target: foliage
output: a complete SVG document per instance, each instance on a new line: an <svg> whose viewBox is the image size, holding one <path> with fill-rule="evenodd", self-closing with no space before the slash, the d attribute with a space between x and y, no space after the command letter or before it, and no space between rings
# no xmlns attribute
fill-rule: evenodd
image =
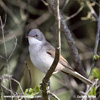
<svg viewBox="0 0 100 100"><path fill-rule="evenodd" d="M25 92L24 96L26 96L28 98L34 98L34 96L40 92L40 87L39 86L35 86L33 89L31 88L25 90Z"/></svg>
<svg viewBox="0 0 100 100"><path fill-rule="evenodd" d="M91 91L87 94L91 95L96 96L96 88L94 87L92 87Z"/></svg>
<svg viewBox="0 0 100 100"><path fill-rule="evenodd" d="M92 57L96 60L100 59L100 56L96 54Z"/></svg>
<svg viewBox="0 0 100 100"><path fill-rule="evenodd" d="M99 70L95 67L92 72L93 76L96 78L100 80L100 70Z"/></svg>

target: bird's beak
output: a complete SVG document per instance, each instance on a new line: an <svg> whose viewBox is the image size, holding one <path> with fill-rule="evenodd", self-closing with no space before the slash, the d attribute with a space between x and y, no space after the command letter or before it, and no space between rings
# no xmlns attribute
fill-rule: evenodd
<svg viewBox="0 0 100 100"><path fill-rule="evenodd" d="M26 38L30 38L32 36L27 35Z"/></svg>
<svg viewBox="0 0 100 100"><path fill-rule="evenodd" d="M26 38L32 38L32 36L27 35Z"/></svg>

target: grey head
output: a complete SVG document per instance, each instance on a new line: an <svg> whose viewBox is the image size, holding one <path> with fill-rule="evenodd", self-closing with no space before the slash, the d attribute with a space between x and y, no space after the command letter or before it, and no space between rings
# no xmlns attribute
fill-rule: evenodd
<svg viewBox="0 0 100 100"><path fill-rule="evenodd" d="M45 41L45 38L42 32L38 29L33 29L29 32L28 37L31 37L32 39L32 37L40 41Z"/></svg>

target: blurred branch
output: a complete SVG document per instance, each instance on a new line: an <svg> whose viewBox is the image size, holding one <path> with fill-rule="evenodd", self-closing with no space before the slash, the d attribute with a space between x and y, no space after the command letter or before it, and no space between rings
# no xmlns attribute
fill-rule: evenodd
<svg viewBox="0 0 100 100"><path fill-rule="evenodd" d="M4 30L4 26L5 26L2 21L1 16L0 17L0 21L2 33L3 40L5 53L6 61L7 59L7 49L5 41Z"/></svg>
<svg viewBox="0 0 100 100"><path fill-rule="evenodd" d="M99 18L98 17L92 6L88 0L85 1L87 5L90 10L93 17L95 21Z"/></svg>
<svg viewBox="0 0 100 100"><path fill-rule="evenodd" d="M84 6L82 5L78 10L77 12L76 12L72 15L68 17L68 15L66 19L67 21L73 18L79 14L82 10Z"/></svg>
<svg viewBox="0 0 100 100"><path fill-rule="evenodd" d="M14 95L13 91L4 86L5 85L0 84L0 86L7 90L8 91L12 94Z"/></svg>
<svg viewBox="0 0 100 100"><path fill-rule="evenodd" d="M73 59L73 61L76 67L77 71L85 77L87 77L84 69L80 59L79 56L79 55L75 42L69 29L68 30L68 25L67 27L66 22L62 14L61 16L61 24L62 30L64 33L66 37L68 44L70 48L71 55Z"/></svg>
<svg viewBox="0 0 100 100"><path fill-rule="evenodd" d="M1 55L0 54L0 58L4 59L5 60L7 59Z"/></svg>
<svg viewBox="0 0 100 100"><path fill-rule="evenodd" d="M31 88L32 79L31 74L31 72L26 60L24 62L26 66L29 73L30 79L30 85L27 93L28 93L30 88Z"/></svg>
<svg viewBox="0 0 100 100"><path fill-rule="evenodd" d="M2 41L4 45L5 55L5 57L4 57L0 55L1 58L5 59L7 64L8 69L9 71L9 63L8 65L9 60L13 54L16 48L17 44L17 39L15 35L15 45L12 51L11 50L11 55L10 53L9 58L7 52L6 41L5 36L4 29L6 22L7 16L5 16L5 20L4 25L2 19L1 20L1 15L0 17L1 28L3 40Z"/></svg>
<svg viewBox="0 0 100 100"><path fill-rule="evenodd" d="M47 72L45 76L42 81L41 87L43 98L45 100L49 100L48 97L47 88L46 90L47 84L49 80L57 65L59 60L60 54L60 44L61 46L60 41L60 20L59 7L59 0L55 0L54 4L55 6L55 13L54 13L56 20L56 25L57 23L56 30L56 49L54 61L50 68Z"/></svg>
<svg viewBox="0 0 100 100"><path fill-rule="evenodd" d="M29 4L23 1L19 0L20 1L14 0L8 0L6 1L13 5L18 7L22 7L21 8L21 9L26 10L30 13L36 15L40 15L44 13L45 11L40 9L38 10L34 8ZM21 3L21 6L20 5Z"/></svg>
<svg viewBox="0 0 100 100"><path fill-rule="evenodd" d="M6 40L5 41L4 28L6 23L6 19L5 20L4 25L0 15L1 31L2 31L3 43L4 44L5 56L7 56L5 57L6 58L5 61L6 61L6 65L8 70L7 71L8 74L10 72L10 66L9 67L8 54L7 54L7 47L6 47L6 42L5 42ZM9 86L10 86L10 88L12 90L11 81L9 77ZM11 91L11 96L13 95ZM11 54L15 51L13 51ZM6 17L5 17L6 18Z"/></svg>
<svg viewBox="0 0 100 100"><path fill-rule="evenodd" d="M61 100L53 93L49 92L47 93L49 94L57 100Z"/></svg>
<svg viewBox="0 0 100 100"><path fill-rule="evenodd" d="M98 48L99 44L100 36L100 6L99 7L99 15L98 22L97 33L95 43L94 52L92 60L92 66L89 77L91 75L92 71L96 64L96 60L94 59L94 55L98 54L97 53ZM99 6L100 4L100 2L99 0Z"/></svg>
<svg viewBox="0 0 100 100"><path fill-rule="evenodd" d="M19 22L19 21L13 13L5 4L2 0L0 0L0 5L4 10L4 11L10 15L16 24L20 23Z"/></svg>
<svg viewBox="0 0 100 100"><path fill-rule="evenodd" d="M23 31L21 27L19 27L16 31L12 30L8 30L10 31L6 33L5 36L5 42L7 42L15 38L15 40L17 36L18 37L22 35L23 33ZM0 45L3 44L3 40L4 39L0 38L1 42L0 40ZM15 42L16 44L16 39Z"/></svg>
<svg viewBox="0 0 100 100"><path fill-rule="evenodd" d="M8 59L9 61L14 52L16 48L17 44L17 39L14 33L15 39L15 41L13 50L12 50L10 55L9 55Z"/></svg>
<svg viewBox="0 0 100 100"><path fill-rule="evenodd" d="M17 83L19 86L22 93L23 95L24 93L24 92L22 88L20 83L15 79L8 75L2 77L0 77L0 80L6 79L10 80L9 79ZM14 93L11 89L10 91ZM8 90L9 90L9 89L8 88Z"/></svg>
<svg viewBox="0 0 100 100"><path fill-rule="evenodd" d="M70 48L71 55L73 59L73 61L75 65L77 68L76 68L78 72L84 76L85 77L87 77L84 69L80 59L79 56L77 48L75 42L69 29L68 28L67 24L66 26L66 21L61 13L60 12L61 22L61 28L64 33L67 40L68 44ZM55 9L53 5L50 1L51 0L47 0L49 5L50 10L51 8L52 13L55 13Z"/></svg>
<svg viewBox="0 0 100 100"><path fill-rule="evenodd" d="M37 27L43 23L48 19L49 19L51 15L49 13L45 13L43 14L35 20L31 22L26 26L26 30L29 30L33 28Z"/></svg>
<svg viewBox="0 0 100 100"><path fill-rule="evenodd" d="M87 90L84 94L84 96L82 96L82 100L86 100L86 99L88 96L88 94L95 85L97 84L98 80L97 78L93 83Z"/></svg>
<svg viewBox="0 0 100 100"><path fill-rule="evenodd" d="M26 48L25 47L23 51L22 49L22 52L18 59L18 62L14 70L13 74L13 78L17 80L18 81L20 81L23 74L24 66L24 61L28 54L28 49ZM18 86L18 84L16 84L16 83L12 81L12 87L15 92Z"/></svg>
<svg viewBox="0 0 100 100"><path fill-rule="evenodd" d="M69 0L65 0L62 10L63 12L66 6L69 2Z"/></svg>

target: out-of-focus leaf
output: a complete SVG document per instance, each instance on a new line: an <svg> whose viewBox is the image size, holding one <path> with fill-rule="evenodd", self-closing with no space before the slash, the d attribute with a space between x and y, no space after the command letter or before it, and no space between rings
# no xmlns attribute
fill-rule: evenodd
<svg viewBox="0 0 100 100"><path fill-rule="evenodd" d="M92 57L96 60L100 59L100 56L96 54Z"/></svg>
<svg viewBox="0 0 100 100"><path fill-rule="evenodd" d="M100 85L99 85L96 90L96 96L97 98L100 97Z"/></svg>
<svg viewBox="0 0 100 100"><path fill-rule="evenodd" d="M95 67L92 72L92 73L94 77L99 79L100 81L100 71Z"/></svg>
<svg viewBox="0 0 100 100"><path fill-rule="evenodd" d="M89 93L89 95L97 96L96 95L96 88L94 86Z"/></svg>
<svg viewBox="0 0 100 100"><path fill-rule="evenodd" d="M33 98L34 96L35 95L39 93L40 91L40 87L39 86L35 86L32 90L32 88L28 89L25 90L25 94L26 98Z"/></svg>

